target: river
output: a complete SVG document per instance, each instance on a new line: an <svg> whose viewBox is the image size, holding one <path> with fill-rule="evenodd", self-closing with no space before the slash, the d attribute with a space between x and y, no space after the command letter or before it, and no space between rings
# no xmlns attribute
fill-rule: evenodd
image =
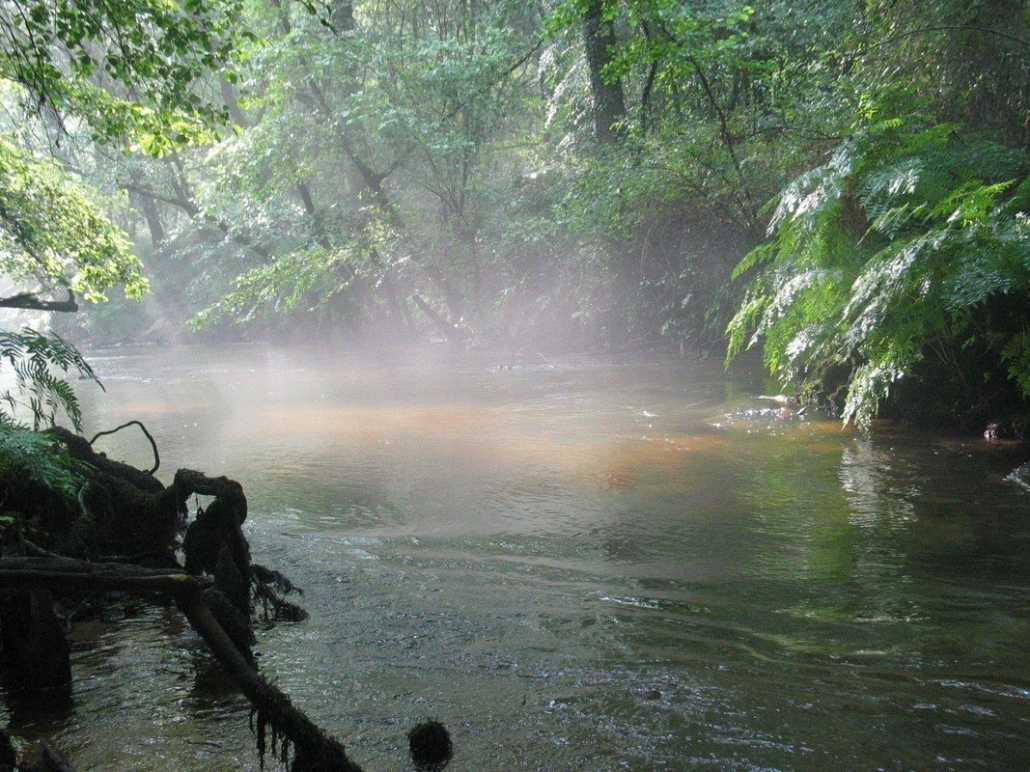
<svg viewBox="0 0 1030 772"><path fill-rule="evenodd" d="M866 438L819 414L799 416L769 399L757 363L746 361L727 374L718 362L590 357L525 360L429 353L353 355L324 348L242 346L95 352L90 358L107 391L80 384L87 435L140 419L157 439L165 482L182 466L241 481L251 508L245 528L256 561L282 571L303 590L310 621L258 631L260 667L369 771L408 770L405 732L419 720L436 717L450 728L456 749L449 770L613 771L618 770L1012 770L1026 770L1030 747L1030 492L1005 476L1026 458L1011 445L879 429ZM74 708L56 719L4 715L21 742L43 736L85 771L258 769L246 702L225 682L197 637L172 609L113 604L110 618L74 631ZM129 429L96 442L109 455L148 469L151 449L141 433Z"/></svg>

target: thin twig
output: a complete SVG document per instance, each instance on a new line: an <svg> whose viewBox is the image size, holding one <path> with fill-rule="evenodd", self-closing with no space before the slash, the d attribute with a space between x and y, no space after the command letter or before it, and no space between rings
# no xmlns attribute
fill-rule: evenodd
<svg viewBox="0 0 1030 772"><path fill-rule="evenodd" d="M143 423L137 420L132 420L113 429L97 433L89 442L91 447L99 437L115 433L132 425L138 425L149 441L153 450L154 458L154 467L148 471L152 476L158 469L160 465L160 461L158 449L155 440L143 424Z"/></svg>

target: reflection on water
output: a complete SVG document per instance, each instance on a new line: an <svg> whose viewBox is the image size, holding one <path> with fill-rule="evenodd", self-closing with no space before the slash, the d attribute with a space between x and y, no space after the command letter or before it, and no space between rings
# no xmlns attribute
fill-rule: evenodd
<svg viewBox="0 0 1030 772"><path fill-rule="evenodd" d="M250 500L249 536L257 561L279 568L305 589L310 622L260 633L261 666L369 769L403 769L406 729L430 715L449 724L457 747L450 769L619 770L1022 769L1030 750L1029 491L1003 478L1024 459L1006 447L882 433L864 439L827 420L770 407L753 372L726 377L718 364L569 359L544 367L501 369L488 359L358 360L329 351L252 348L98 355L92 358L108 393L84 392L88 433L141 419L161 444L164 480L184 466L239 479ZM75 709L53 726L17 726L22 736L49 735L85 769L256 769L244 702L221 684L199 642L172 611L154 610L95 629L77 644ZM111 455L149 467L149 446L127 431L99 440Z"/></svg>

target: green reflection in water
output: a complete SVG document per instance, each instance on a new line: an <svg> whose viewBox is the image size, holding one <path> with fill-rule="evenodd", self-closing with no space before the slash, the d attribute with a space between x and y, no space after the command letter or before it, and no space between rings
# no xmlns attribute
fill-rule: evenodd
<svg viewBox="0 0 1030 772"><path fill-rule="evenodd" d="M551 770L682 769L1019 769L1030 748L1024 736L1029 702L1027 493L1002 480L1020 462L992 448L903 435L861 438L817 417L800 418L754 397L765 387L760 378L728 383L718 364L569 360L550 370L500 372L481 362L349 362L330 351L193 350L187 378L180 358L114 357L99 368L113 375L103 402L89 402L98 429L141 417L161 443L168 476L180 465L226 474L243 482L252 508L247 525L257 559L280 568L306 590L311 622L264 633L262 663L319 721L341 736L370 769L397 769L403 733L414 721L434 713L456 730L456 769L495 760L495 767ZM186 711L183 721L155 725L142 700L127 701L118 719L142 740L171 755L186 724L232 748L243 720ZM97 691L83 693L81 724L67 732L68 743L118 749L124 731L90 719L105 704L103 659L82 664ZM156 694L192 677L178 665L147 667ZM152 661L160 662L184 648L183 631L163 630ZM131 768L141 760L128 750L107 768ZM202 769L188 751L173 758L178 769Z"/></svg>

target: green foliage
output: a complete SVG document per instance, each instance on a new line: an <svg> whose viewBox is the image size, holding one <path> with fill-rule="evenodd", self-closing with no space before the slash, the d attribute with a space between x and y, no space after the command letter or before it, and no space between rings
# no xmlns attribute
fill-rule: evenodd
<svg viewBox="0 0 1030 772"><path fill-rule="evenodd" d="M129 299L139 299L148 285L123 233L104 212L104 204L82 179L102 156L98 151L82 153L84 138L159 157L191 143L209 141L224 122L224 109L215 107L198 86L202 79L219 70L223 78L232 79L231 64L240 39L250 37L237 26L241 2L137 0L115 3L98 0L44 0L40 2L13 1L0 7L0 97L12 123L0 135L0 269L32 295L64 288L93 302L106 299L106 290L121 285ZM65 169L45 156L64 156Z"/></svg>
<svg viewBox="0 0 1030 772"><path fill-rule="evenodd" d="M584 136L586 105L571 101L584 91L572 91L576 69L559 60L565 78L555 90L548 110L577 131L560 138L562 158L572 156L568 171L574 180L560 210L565 225L576 230L577 237L608 254L611 268L634 295L619 300L641 332L649 328L679 338L703 338L709 346L719 337L738 299L728 277L734 263L759 241L763 223L761 205L807 162L825 136L838 133L844 98L835 86L841 72L828 53L854 28L854 13L842 5L819 3L772 3L750 6L740 2L685 3L641 0L604 5L617 18L618 42L606 76L623 82L629 109L620 147L590 159ZM565 3L551 20L554 34L564 31L567 39L581 34L574 25L583 3Z"/></svg>
<svg viewBox="0 0 1030 772"><path fill-rule="evenodd" d="M310 320L312 315L333 309L351 290L347 276L374 270L373 252L368 244L356 244L330 251L319 246L292 252L268 263L249 270L237 277L235 289L193 317L190 324L198 330L218 320L230 320L243 325L263 318L273 328L298 313Z"/></svg>
<svg viewBox="0 0 1030 772"><path fill-rule="evenodd" d="M9 366L13 372L16 387L5 389L0 395L0 425L16 428L19 424L17 413L26 407L32 414L33 429L53 426L60 411L67 415L77 431L81 431L81 412L78 400L70 384L64 378L54 375L54 369L66 374L76 370L80 376L100 384L95 373L78 351L56 335L47 335L25 327L21 332L0 331L0 362Z"/></svg>
<svg viewBox="0 0 1030 772"><path fill-rule="evenodd" d="M202 74L219 70L231 60L241 32L236 24L242 3L237 0L189 0L183 3L160 0L43 0L32 2L16 0L0 8L0 27L4 32L0 55L0 79L21 85L31 105L86 119L102 141L122 139L128 131L138 131L141 146L157 152L197 131L201 125L225 119L195 87Z"/></svg>
<svg viewBox="0 0 1030 772"><path fill-rule="evenodd" d="M27 479L50 490L74 498L81 482L74 470L71 457L61 451L59 445L46 434L0 422L0 485L9 480L15 480L22 486ZM0 530L9 524L0 516Z"/></svg>
<svg viewBox="0 0 1030 772"><path fill-rule="evenodd" d="M1030 394L1030 332L1022 330L1010 336L1001 351L1001 356L1008 366L1008 376L1017 383L1023 394Z"/></svg>
<svg viewBox="0 0 1030 772"><path fill-rule="evenodd" d="M204 324L232 315L268 329L302 323L305 313L316 322L356 318L414 329L421 311L409 300L414 293L455 321L477 306L477 298L506 285L491 237L505 229L512 182L519 178L526 149L518 145L533 116L523 105L530 97L517 75L536 42L530 36L530 9L520 1L470 4L441 0L433 3L357 4L354 24L334 30L293 4L250 3L247 21L261 39L250 47L239 98L239 128L204 157L190 156L184 177L205 217L193 221L199 232L218 222L227 238L213 247L208 231L203 260L192 278L195 284L219 287L224 297L193 319Z"/></svg>
<svg viewBox="0 0 1030 772"><path fill-rule="evenodd" d="M771 219L774 242L753 252L737 269L738 274L761 268L730 327L730 356L762 339L768 367L784 380L815 390L833 369L848 367L850 386L844 417L866 427L896 381L937 350L957 346L973 332L987 331L984 309L993 296L1030 292L1030 231L1027 220L1028 155L962 132L952 124L911 125L892 119L860 131L834 151L827 163L799 177L781 192ZM991 329L991 344L1010 361L1010 373L1030 396L1025 343L1013 331Z"/></svg>
<svg viewBox="0 0 1030 772"><path fill-rule="evenodd" d="M20 290L5 302L6 306L39 308L44 296L62 289L70 294L63 310L73 310L75 295L94 303L107 299L106 291L120 285L129 299L139 299L149 288L125 235L107 214L98 192L83 181L103 154L94 147L83 153L86 139L159 158L190 144L210 140L225 121L225 110L213 107L199 86L203 79L231 64L239 39L249 37L237 25L241 1L96 0L15 0L0 5L0 99L10 124L0 131L0 272ZM49 425L62 411L80 429L80 408L70 384L56 373L77 370L83 377L97 379L77 351L58 337L27 330L0 333L0 360L13 367L15 387L4 391L0 422L13 424L18 406L31 412L33 426ZM64 166L52 160L63 156ZM228 68L221 75L231 80Z"/></svg>
<svg viewBox="0 0 1030 772"><path fill-rule="evenodd" d="M105 291L120 284L129 298L138 298L146 291L147 283L140 273L142 266L132 253L122 232L102 212L88 190L72 181L55 163L24 154L11 143L0 139L0 269L12 279L49 291L55 288L66 288L94 302L105 299Z"/></svg>
<svg viewBox="0 0 1030 772"><path fill-rule="evenodd" d="M746 286L751 285L730 330L735 350L762 339L772 369L811 388L842 373L853 378L848 416L864 422L899 376L990 329L992 350L1018 374L1028 356L1014 329L989 320L983 307L1023 289L1025 169L1018 146L1026 113L1026 52L1012 33L1026 14L1007 0L971 4L781 1L558 0L545 9L516 0L491 3L445 0L327 4L254 0L239 6L244 36L238 76L217 83L238 125L205 154L193 149L133 167L132 190L149 208L137 226L153 235L155 272L165 282L163 305L198 321L244 319L264 331L311 322L419 333L460 323L474 338L563 339L578 325L604 331L607 340L722 331ZM595 73L585 55L585 18L599 14L615 34L602 77L625 96L617 142L599 143L594 135ZM776 238L742 262L732 281L732 266L758 242L770 217ZM168 147L119 129L136 147L159 157Z"/></svg>
<svg viewBox="0 0 1030 772"><path fill-rule="evenodd" d="M979 0L975 2L949 2L945 0L929 0L925 2L868 2L863 16L864 38L855 58L853 78L868 104L890 115L906 115L918 110L931 110L938 120L958 122L973 130L986 133L1011 147L1025 143L1024 124L1026 119L1028 94L1024 86L1030 64L1030 8L1025 2L1009 0Z"/></svg>

